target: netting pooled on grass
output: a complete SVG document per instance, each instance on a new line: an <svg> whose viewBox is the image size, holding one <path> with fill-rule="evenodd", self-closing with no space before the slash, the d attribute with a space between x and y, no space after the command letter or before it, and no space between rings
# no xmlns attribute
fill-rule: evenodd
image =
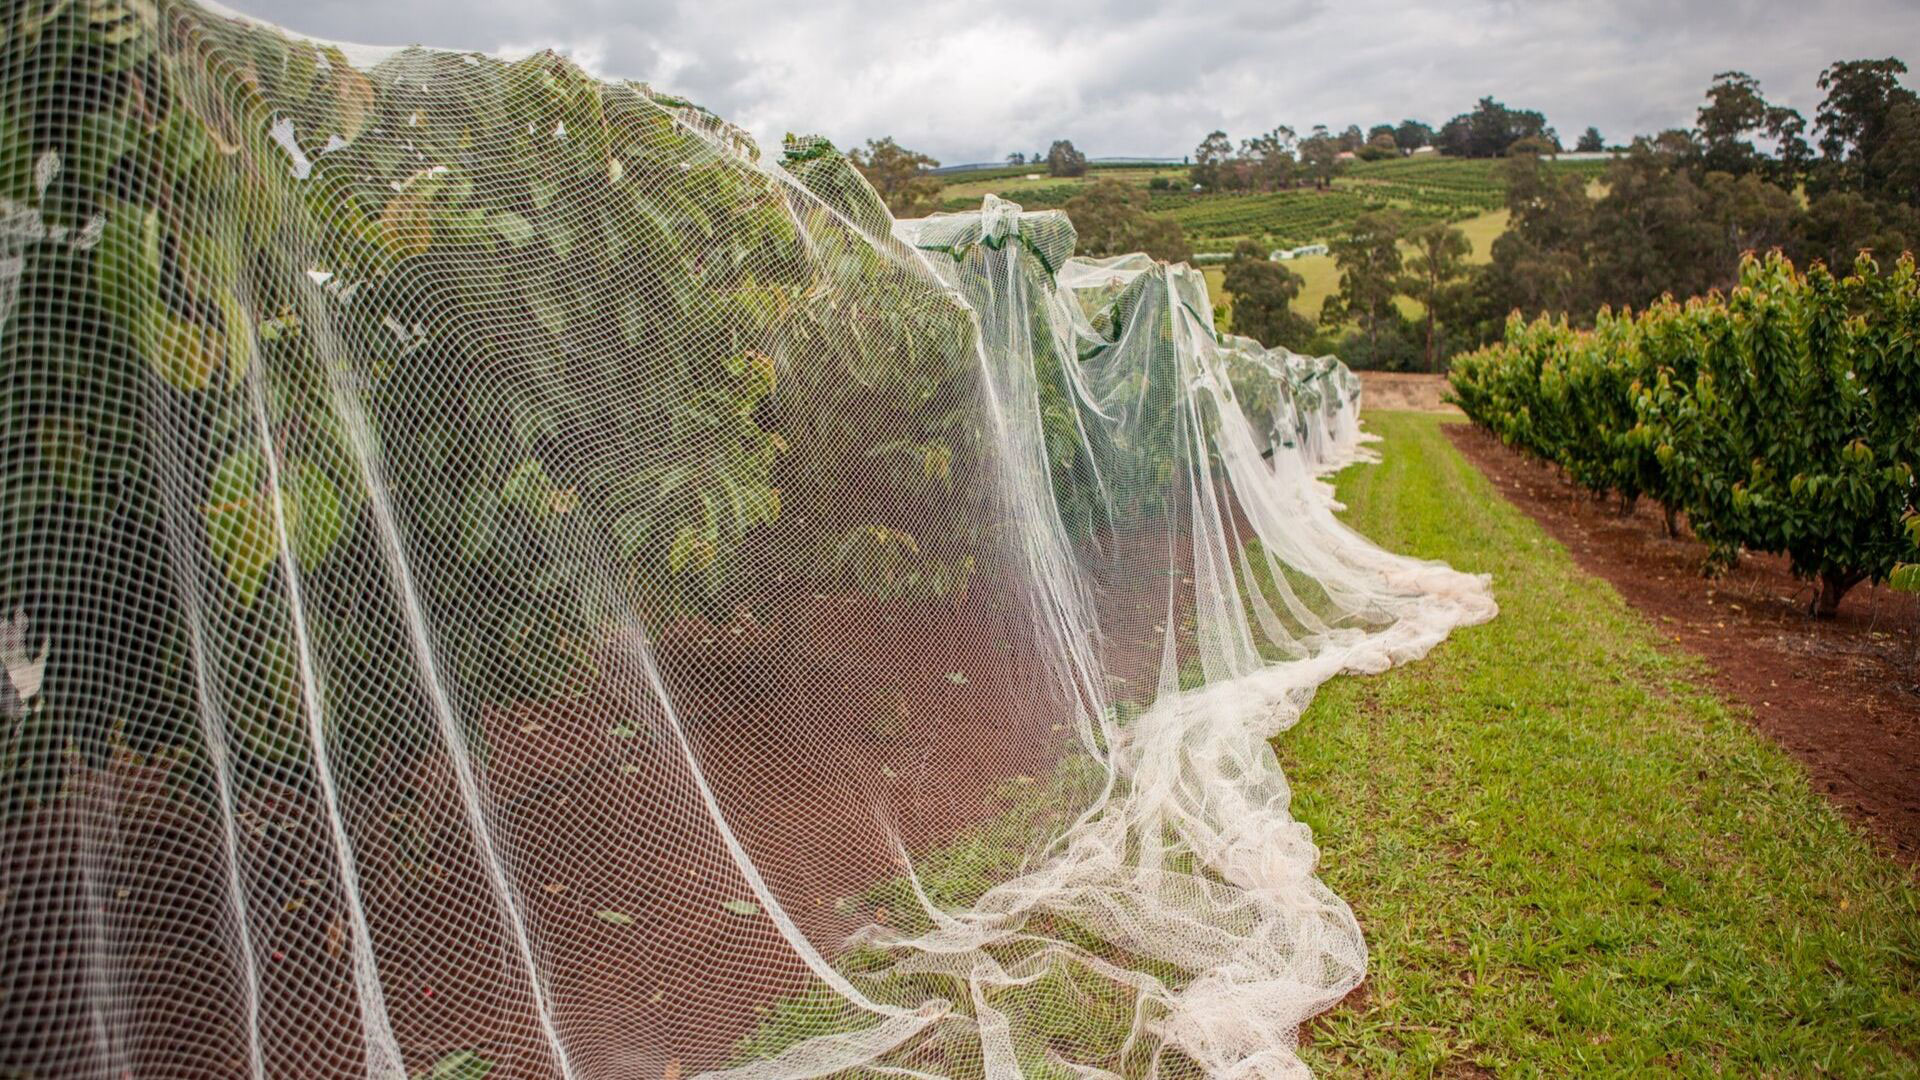
<svg viewBox="0 0 1920 1080"><path fill-rule="evenodd" d="M728 1077L1294 1074L1296 1028L1361 978L1365 950L1349 910L1313 878L1315 852L1266 743L1335 672L1379 670L1494 612L1485 581L1381 551L1337 522L1321 473L1358 454L1357 386L1340 366L1214 336L1200 277L1146 260L1076 261L1068 220L989 199L982 212L895 223L845 159L817 140L791 140L777 160L717 117L637 84L595 81L565 61L319 43L195 3L25 2L7 7L0 47L0 617L0 875L0 1073L41 1076Z"/></svg>

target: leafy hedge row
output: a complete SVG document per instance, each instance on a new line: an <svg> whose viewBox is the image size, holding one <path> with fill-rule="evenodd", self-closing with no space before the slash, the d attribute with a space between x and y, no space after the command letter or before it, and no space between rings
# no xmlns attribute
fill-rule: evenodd
<svg viewBox="0 0 1920 1080"><path fill-rule="evenodd" d="M1911 584L1920 574L1920 401L1920 277L1910 254L1884 269L1864 253L1844 278L1817 264L1803 274L1778 253L1743 263L1741 282L1729 295L1658 303L1638 314L1602 310L1592 331L1574 331L1563 321L1509 322L1504 342L1454 361L1452 395L1472 419L1509 443L1557 463L1575 482L1597 493L1615 492L1630 503L1644 494L1664 505L1670 529L1679 510L1710 549L1712 564L1729 564L1742 549L1787 554L1796 573L1820 581L1813 611L1830 616L1851 586L1866 580Z"/></svg>
<svg viewBox="0 0 1920 1080"><path fill-rule="evenodd" d="M799 588L940 596L965 587L981 530L980 434L968 420L977 373L968 312L857 236L833 209L720 147L741 137L692 107L634 84L599 83L549 53L514 61L408 49L360 69L345 53L179 4L28 2L0 10L0 358L10 389L0 413L0 521L11 556L0 567L0 612L21 612L48 655L34 723L0 748L0 794L16 765L55 778L72 729L96 763L124 747L142 756L199 738L194 640L246 643L213 675L246 755L275 762L305 737L290 580L330 665L325 712L387 731L432 728L391 722L396 703L417 700L407 627L363 613L390 571L387 543L399 537L429 618L446 629L444 665L472 700L497 705L551 698L591 681L603 628L635 611L654 624L729 619L766 592L767 566L791 567ZM72 724L90 712L130 716L122 729ZM585 553L616 553L618 564L586 573ZM340 742L384 754L385 743L342 735ZM851 477L868 498L844 498Z"/></svg>

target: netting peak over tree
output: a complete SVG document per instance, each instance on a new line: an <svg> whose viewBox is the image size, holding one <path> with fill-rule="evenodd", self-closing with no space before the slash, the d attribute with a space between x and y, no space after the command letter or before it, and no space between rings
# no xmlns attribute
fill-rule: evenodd
<svg viewBox="0 0 1920 1080"><path fill-rule="evenodd" d="M1335 672L1380 670L1493 613L1485 581L1380 551L1338 523L1321 473L1358 456L1357 387L1341 366L1213 335L1200 276L1141 257L1076 261L1071 223L990 199L980 212L898 223L845 156L803 137L772 156L719 118L638 84L596 82L562 59L331 46L198 6L34 3L10 7L0 50L0 367L6 372L0 800L2 1071L41 1075L805 1077L855 1069L943 1076L1297 1074L1296 1028L1361 978L1365 949L1348 908L1313 878L1315 852L1266 743Z"/></svg>

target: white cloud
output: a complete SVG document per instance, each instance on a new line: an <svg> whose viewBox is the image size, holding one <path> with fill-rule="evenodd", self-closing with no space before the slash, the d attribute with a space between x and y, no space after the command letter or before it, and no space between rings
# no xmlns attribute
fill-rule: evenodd
<svg viewBox="0 0 1920 1080"><path fill-rule="evenodd" d="M525 52L554 47L597 74L641 79L691 98L767 139L789 130L824 134L843 146L886 133L948 162L990 160L1067 136L1090 155L1181 155L1216 126L1240 138L1279 124L1367 125L1412 116L1437 125L1484 95L1543 111L1566 138L1592 123L1612 138L1689 123L1711 76L1733 67L1757 76L1771 98L1811 114L1819 99L1814 78L1832 60L1875 56L1920 42L1920 7L1904 0L1737 0L1709 5L1657 0L1516 3L1509 0L1420 5L1370 0L1336 4L1312 0L1226 0L1194 6L1133 0L984 0L916 5L895 0L842 0L806 5L774 0L617 3L613 0L418 0L407 5L346 0L254 0L248 13L317 35L353 41Z"/></svg>

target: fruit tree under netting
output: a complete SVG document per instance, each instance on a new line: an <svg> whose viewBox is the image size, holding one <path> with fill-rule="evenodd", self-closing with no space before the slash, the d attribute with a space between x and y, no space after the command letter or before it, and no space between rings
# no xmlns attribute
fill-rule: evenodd
<svg viewBox="0 0 1920 1080"><path fill-rule="evenodd" d="M55 1076L651 1076L1292 1074L1297 1026L1360 980L1365 950L1349 910L1311 876L1316 855L1266 743L1336 671L1381 669L1494 612L1485 581L1382 552L1337 522L1322 472L1358 457L1357 386L1343 367L1213 335L1200 277L1146 260L1073 261L1070 223L989 198L982 212L895 223L845 159L820 142L793 139L776 162L719 119L640 85L594 81L563 60L327 45L196 4L30 1L7 7L0 49L0 366L5 370L0 825L0 1072Z"/></svg>

